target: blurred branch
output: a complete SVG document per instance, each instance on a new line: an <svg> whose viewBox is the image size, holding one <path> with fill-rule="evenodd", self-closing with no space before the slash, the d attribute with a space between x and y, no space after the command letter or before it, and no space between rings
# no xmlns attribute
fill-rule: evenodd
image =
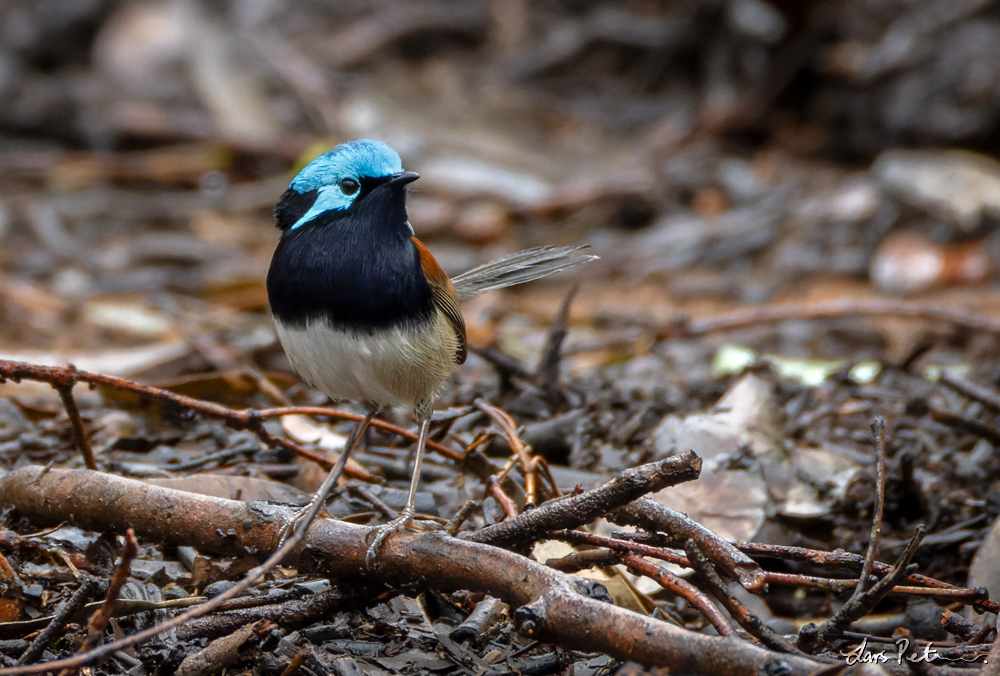
<svg viewBox="0 0 1000 676"><path fill-rule="evenodd" d="M968 313L923 303L897 300L868 300L844 299L825 302L759 306L735 311L702 319L683 318L660 329L659 339L674 339L689 338L717 332L730 331L756 325L800 319L812 320L821 319L837 319L850 316L901 317L948 323L970 330L991 334L1000 335L1000 321L985 317L980 314Z"/></svg>

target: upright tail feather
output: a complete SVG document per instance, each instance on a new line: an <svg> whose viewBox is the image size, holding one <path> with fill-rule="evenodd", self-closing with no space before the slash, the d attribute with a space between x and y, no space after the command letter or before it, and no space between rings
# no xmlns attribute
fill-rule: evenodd
<svg viewBox="0 0 1000 676"><path fill-rule="evenodd" d="M599 257L595 255L580 253L590 248L588 244L574 247L562 247L550 245L523 250L477 267L452 278L459 299L466 299L490 290L503 288L531 281L584 264Z"/></svg>

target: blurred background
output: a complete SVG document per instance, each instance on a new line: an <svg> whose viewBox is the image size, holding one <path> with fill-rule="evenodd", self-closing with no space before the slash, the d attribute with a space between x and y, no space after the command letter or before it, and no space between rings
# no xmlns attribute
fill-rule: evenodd
<svg viewBox="0 0 1000 676"><path fill-rule="evenodd" d="M39 361L65 361L116 344L111 363L78 363L125 374L202 371L226 359L191 348L190 335L213 334L229 346L228 360L276 358L262 281L277 235L269 211L298 166L342 140L368 136L389 142L422 178L412 189L411 222L451 274L525 245L590 242L602 259L574 277L585 282L573 315L627 331L610 343L635 342L643 327L743 304L875 294L925 294L972 309L996 308L993 280L1000 188L1000 6L990 0L712 0L600 2L502 0L338 2L202 2L198 0L6 0L0 9L0 339L5 352ZM497 299L469 307L473 343L496 339ZM570 276L537 286L528 303L537 317L552 317ZM784 349L839 358L858 343L801 345L797 334ZM910 349L906 338L868 337L895 355Z"/></svg>

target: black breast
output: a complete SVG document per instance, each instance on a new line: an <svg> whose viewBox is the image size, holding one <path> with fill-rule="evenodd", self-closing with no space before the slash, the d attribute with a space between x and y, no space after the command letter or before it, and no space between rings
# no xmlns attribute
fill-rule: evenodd
<svg viewBox="0 0 1000 676"><path fill-rule="evenodd" d="M272 259L267 279L267 289L272 312L284 325L301 326L324 319L339 328L364 332L415 323L428 319L433 311L431 291L421 271L418 252L412 242L406 220L404 187L384 186L367 195L347 212L328 212L297 228L285 230Z"/></svg>

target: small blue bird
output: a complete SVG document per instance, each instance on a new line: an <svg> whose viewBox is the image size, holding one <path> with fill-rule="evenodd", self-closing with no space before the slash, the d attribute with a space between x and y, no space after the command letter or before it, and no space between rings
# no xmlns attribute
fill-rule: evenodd
<svg viewBox="0 0 1000 676"><path fill-rule="evenodd" d="M406 186L420 177L415 172L403 171L399 155L386 144L368 139L342 143L310 163L296 176L273 210L281 236L268 272L267 289L278 337L294 368L308 384L335 399L365 402L371 409L354 430L338 463L340 467L380 407L401 406L411 409L420 427L407 505L398 518L379 529L365 557L371 562L388 536L413 522L415 497L435 396L453 366L464 362L467 355L465 324L458 300L489 290L530 281L589 261L597 257L579 253L587 247L541 247L516 253L450 279L426 247L415 236L406 211ZM297 523L303 529L326 498L338 473L333 470Z"/></svg>

